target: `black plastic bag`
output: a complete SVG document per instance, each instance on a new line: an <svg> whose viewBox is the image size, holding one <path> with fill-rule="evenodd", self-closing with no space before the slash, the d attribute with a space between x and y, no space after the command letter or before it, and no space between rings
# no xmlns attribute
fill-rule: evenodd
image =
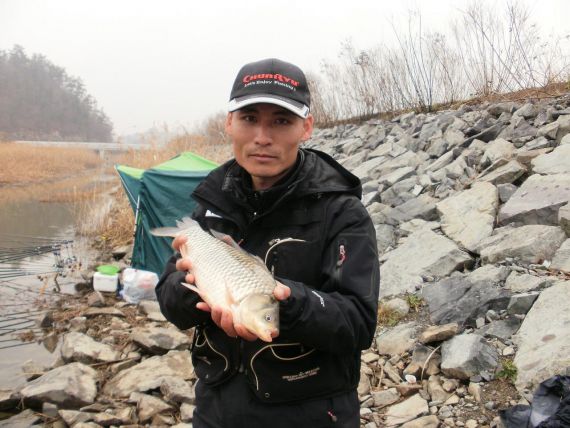
<svg viewBox="0 0 570 428"><path fill-rule="evenodd" d="M517 405L505 410L499 412L502 421L506 428L570 428L570 376L565 376L557 375L541 383L534 394L533 398L532 405Z"/></svg>

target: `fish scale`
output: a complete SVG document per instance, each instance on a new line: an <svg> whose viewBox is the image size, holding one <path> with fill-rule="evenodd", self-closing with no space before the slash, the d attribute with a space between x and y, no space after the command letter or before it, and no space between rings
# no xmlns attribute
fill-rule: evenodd
<svg viewBox="0 0 570 428"><path fill-rule="evenodd" d="M184 256L190 258L193 262L193 270L198 288L208 294L213 303L226 305L228 291L234 302L239 302L252 293L267 294L272 294L275 284L271 275L260 260L254 258L240 249L236 249L205 232L198 226L186 229L183 233L188 237L188 244L184 249Z"/></svg>

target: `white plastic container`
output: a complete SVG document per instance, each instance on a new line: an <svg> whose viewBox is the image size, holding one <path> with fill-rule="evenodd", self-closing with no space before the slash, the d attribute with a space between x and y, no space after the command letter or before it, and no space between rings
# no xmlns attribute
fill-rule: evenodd
<svg viewBox="0 0 570 428"><path fill-rule="evenodd" d="M119 275L117 274L110 275L104 274L100 272L95 272L93 278L93 286L95 290L105 292L116 292L117 288Z"/></svg>

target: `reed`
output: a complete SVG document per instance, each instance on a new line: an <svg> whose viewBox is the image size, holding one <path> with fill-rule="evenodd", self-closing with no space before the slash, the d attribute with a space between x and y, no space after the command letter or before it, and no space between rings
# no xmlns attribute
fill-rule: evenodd
<svg viewBox="0 0 570 428"><path fill-rule="evenodd" d="M0 172L0 184L25 184L53 182L74 175L83 174L86 170L98 168L101 164L101 160L95 152L87 149L32 146L14 143L0 143L0 158L4 162Z"/></svg>

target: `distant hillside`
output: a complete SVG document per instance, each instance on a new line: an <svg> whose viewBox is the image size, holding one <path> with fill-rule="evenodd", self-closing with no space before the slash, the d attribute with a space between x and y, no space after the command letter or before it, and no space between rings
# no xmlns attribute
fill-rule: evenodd
<svg viewBox="0 0 570 428"><path fill-rule="evenodd" d="M30 57L24 51L23 47L15 45L11 51L0 51L0 140L35 140L112 141L113 125L103 111L98 107L95 99L87 92L81 79L69 76L64 69L55 65L43 56L35 54Z"/></svg>

